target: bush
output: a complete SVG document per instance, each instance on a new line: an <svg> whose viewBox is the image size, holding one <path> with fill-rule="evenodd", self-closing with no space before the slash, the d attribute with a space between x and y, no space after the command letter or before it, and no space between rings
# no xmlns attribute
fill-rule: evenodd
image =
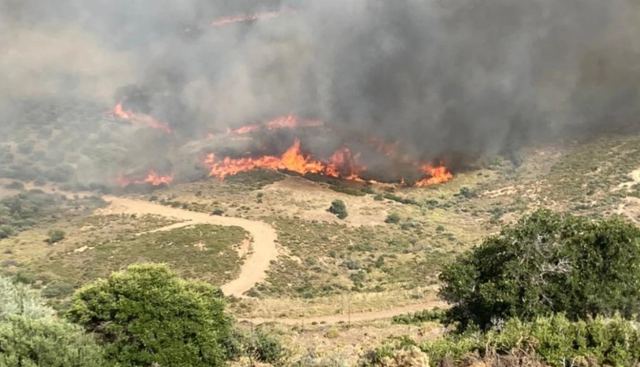
<svg viewBox="0 0 640 367"><path fill-rule="evenodd" d="M106 366L101 349L90 336L84 334L80 328L56 318L48 318L34 319L23 316L12 316L0 323L0 366L33 366L62 367L87 367Z"/></svg>
<svg viewBox="0 0 640 367"><path fill-rule="evenodd" d="M45 305L38 293L24 285L12 283L9 279L0 277L0 366L17 366L86 367L106 366L103 356L103 352L92 337L83 333L81 329L54 316L54 310Z"/></svg>
<svg viewBox="0 0 640 367"><path fill-rule="evenodd" d="M345 219L348 215L346 204L341 200L334 200L331 205L328 211L334 214L340 219Z"/></svg>
<svg viewBox="0 0 640 367"><path fill-rule="evenodd" d="M230 336L230 320L224 313L224 304L221 293L208 284L183 280L179 278L164 265L145 264L131 266L124 271L115 273L105 280L99 280L79 290L74 296L73 303L68 313L69 318L91 332L96 333L105 344L107 355L124 366L133 366L158 364L162 366L222 366L226 357L223 347Z"/></svg>
<svg viewBox="0 0 640 367"><path fill-rule="evenodd" d="M53 298L64 297L73 293L74 287L72 284L62 281L54 281L46 286L42 291L42 296L46 298Z"/></svg>
<svg viewBox="0 0 640 367"><path fill-rule="evenodd" d="M8 238L8 237L12 236L15 232L15 231L11 226L5 225L0 225L0 239Z"/></svg>
<svg viewBox="0 0 640 367"><path fill-rule="evenodd" d="M399 223L401 219L399 214L395 213L391 213L386 217L385 222L386 223L391 224L395 224Z"/></svg>
<svg viewBox="0 0 640 367"><path fill-rule="evenodd" d="M275 366L285 365L287 358L287 350L285 349L277 338L261 330L257 330L253 335L251 335L247 344L247 353L260 362L268 363Z"/></svg>
<svg viewBox="0 0 640 367"><path fill-rule="evenodd" d="M46 240L47 243L52 244L62 241L65 237L66 233L64 231L55 229L56 230L52 230L48 231L48 237Z"/></svg>
<svg viewBox="0 0 640 367"><path fill-rule="evenodd" d="M394 324L403 324L407 325L412 324L419 324L427 322L439 321L443 319L445 315L445 311L438 308L420 311L414 313L399 315L394 316L392 320Z"/></svg>
<svg viewBox="0 0 640 367"><path fill-rule="evenodd" d="M538 316L563 311L572 320L598 314L609 316L619 312L625 317L630 317L640 311L640 254L640 229L619 219L602 220L598 221L541 210L523 219L513 226L505 228L499 235L486 239L483 244L461 257L441 274L440 278L444 284L441 290L441 296L453 305L448 314L449 321L459 322L462 329L473 323L486 329L499 320L518 317L524 320L531 320Z"/></svg>
<svg viewBox="0 0 640 367"><path fill-rule="evenodd" d="M540 360L551 366L558 367L585 365L633 366L640 362L640 332L638 324L616 317L609 319L599 317L585 321L572 322L562 314L549 317L540 317L530 322L524 322L516 318L509 320L498 330L491 330L485 333L471 332L464 335L449 335L443 338L428 342L421 347L431 358L433 365L437 365L441 361L448 359L460 361L472 354L476 354L482 357L514 355L518 351L527 353L533 360Z"/></svg>

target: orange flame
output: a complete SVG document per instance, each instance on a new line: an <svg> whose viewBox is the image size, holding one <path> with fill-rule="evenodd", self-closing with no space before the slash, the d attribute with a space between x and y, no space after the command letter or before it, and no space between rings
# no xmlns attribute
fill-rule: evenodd
<svg viewBox="0 0 640 367"><path fill-rule="evenodd" d="M210 154L205 158L204 163L210 170L210 176L221 179L241 173L257 169L280 170L284 170L301 174L315 173L335 177L341 177L349 179L356 179L359 167L355 162L356 158L352 156L350 151L346 148L335 153L328 163L315 160L308 156L306 156L302 153L300 140L296 139L291 147L284 152L280 157L272 156L265 156L257 158L235 158L226 157L220 161L217 160L214 154ZM349 172L345 176L343 172Z"/></svg>
<svg viewBox="0 0 640 367"><path fill-rule="evenodd" d="M131 122L133 124L139 124L144 125L148 127L160 130L168 134L172 133L171 128L165 123L157 120L151 116L146 114L138 113L133 112L128 110L125 110L121 102L114 107L112 112L114 116L123 120Z"/></svg>
<svg viewBox="0 0 640 367"><path fill-rule="evenodd" d="M148 184L154 186L168 185L172 183L174 179L173 175L165 175L167 176L160 175L154 170L150 170L145 178L141 179L132 179L122 176L117 179L118 186L124 187L132 185L137 185Z"/></svg>
<svg viewBox="0 0 640 367"><path fill-rule="evenodd" d="M359 175L366 170L366 167L358 163L359 155L354 155L349 148L343 147L335 152L330 158L324 173L329 176L338 178L343 176L345 179L358 181L362 180Z"/></svg>
<svg viewBox="0 0 640 367"><path fill-rule="evenodd" d="M426 175L426 177L416 182L416 187L423 187L445 183L453 179L453 175L446 166L434 166L430 164L426 164L421 167L422 172Z"/></svg>

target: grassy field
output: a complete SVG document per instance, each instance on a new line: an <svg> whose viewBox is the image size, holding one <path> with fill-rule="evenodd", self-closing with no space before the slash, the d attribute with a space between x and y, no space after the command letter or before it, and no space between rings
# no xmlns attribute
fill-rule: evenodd
<svg viewBox="0 0 640 367"><path fill-rule="evenodd" d="M48 297L64 297L79 286L97 278L103 277L132 263L147 262L167 263L184 277L200 279L219 285L234 278L239 271L240 263L239 247L246 242L246 232L238 227L199 225L165 231L149 232L175 223L165 218L150 216L109 215L88 217L60 225L66 232L66 238L60 242L50 245L44 242L46 231L40 228L23 232L19 236L0 241L0 250L7 259L3 261L3 272L17 274L19 278L43 288Z"/></svg>

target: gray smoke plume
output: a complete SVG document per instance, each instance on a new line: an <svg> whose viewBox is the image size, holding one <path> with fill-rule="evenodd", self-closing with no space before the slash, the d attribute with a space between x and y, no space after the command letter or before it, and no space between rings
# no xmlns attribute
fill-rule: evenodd
<svg viewBox="0 0 640 367"><path fill-rule="evenodd" d="M322 157L344 144L361 153L366 164L382 176L395 176L394 166L373 153L370 140L400 143L403 153L421 161L444 161L458 169L481 157L515 151L532 141L588 136L612 129L637 129L640 104L640 5L634 0L447 0L325 0L321 1L91 0L0 0L0 119L6 176L26 175L17 166L30 158L38 162L26 177L55 174L39 166L54 162L75 182L107 182L119 174L152 168L189 177L204 173L198 163L205 152L281 152L291 144L292 134L281 132L243 143L229 143L227 139L204 139L208 136L289 113L326 122L322 133L302 134L306 151ZM147 114L171 126L171 135L110 119L106 112L119 101L135 112ZM229 16L275 13L261 19L218 26L213 22ZM25 139L24 126L37 135Z"/></svg>

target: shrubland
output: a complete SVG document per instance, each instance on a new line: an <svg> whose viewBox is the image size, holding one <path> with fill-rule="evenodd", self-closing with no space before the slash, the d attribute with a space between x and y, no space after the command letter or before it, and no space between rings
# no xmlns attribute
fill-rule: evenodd
<svg viewBox="0 0 640 367"><path fill-rule="evenodd" d="M621 219L593 219L539 210L485 240L482 244L457 258L440 276L442 283L441 296L453 306L443 314L429 311L395 318L400 323L431 322L441 320L450 325L449 332L440 338L419 344L408 337L392 339L365 354L360 361L360 366L422 366L405 360L407 353L414 356L413 360L428 360L431 366L452 365L468 366L481 359L485 365L514 366L633 366L640 363L640 325L637 318L640 301L640 229Z"/></svg>

